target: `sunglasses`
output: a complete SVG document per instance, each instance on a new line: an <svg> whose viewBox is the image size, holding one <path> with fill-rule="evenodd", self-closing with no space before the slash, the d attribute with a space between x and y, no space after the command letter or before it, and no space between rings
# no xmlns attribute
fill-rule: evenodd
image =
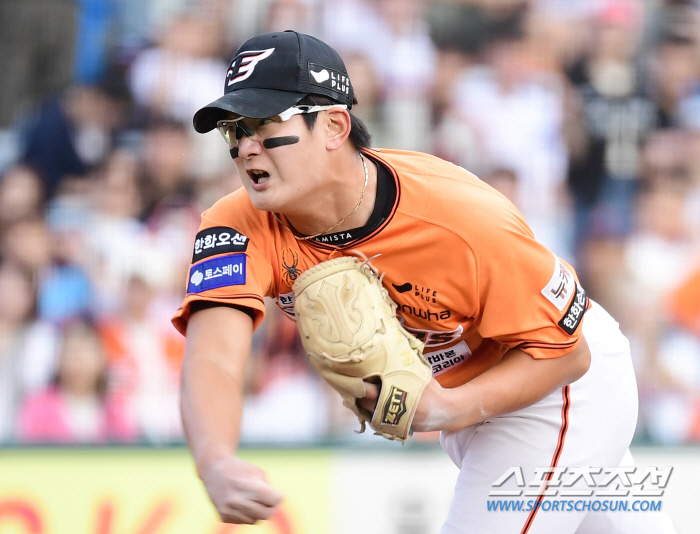
<svg viewBox="0 0 700 534"><path fill-rule="evenodd" d="M233 146L234 142L240 140L243 136L252 137L255 133L255 128L243 122L246 117L241 116L237 118L217 121L217 129L229 146ZM264 119L260 119L262 125L271 122L284 122L296 115L308 114L335 108L343 109L347 109L347 106L343 104L336 104L332 105L301 105L293 106L273 117Z"/></svg>

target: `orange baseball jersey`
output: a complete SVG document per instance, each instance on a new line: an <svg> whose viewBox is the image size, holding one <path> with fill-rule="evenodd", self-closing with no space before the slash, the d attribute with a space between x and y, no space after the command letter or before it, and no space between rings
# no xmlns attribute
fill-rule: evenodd
<svg viewBox="0 0 700 534"><path fill-rule="evenodd" d="M378 228L363 237L340 246L309 240L298 240L268 212L255 209L243 187L225 197L203 214L201 228L196 238L185 300L173 319L174 326L184 335L192 301L202 300L240 305L254 310L256 328L264 318L264 297L271 297L290 318L294 317L292 285L301 273L320 262L357 251L363 253L384 276L383 281L397 307L397 314L404 327L425 343L424 354L437 380L445 387L455 387L468 381L496 364L508 349L518 347L538 359L559 357L571 351L579 341L582 320L588 301L572 267L536 241L519 211L503 195L462 168L428 154L383 149L365 151L365 155L387 168L396 184L396 199L390 213Z"/></svg>

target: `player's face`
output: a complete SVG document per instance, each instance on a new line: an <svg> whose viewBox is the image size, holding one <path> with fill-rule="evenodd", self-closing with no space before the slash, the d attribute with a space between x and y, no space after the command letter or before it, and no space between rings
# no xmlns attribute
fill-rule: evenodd
<svg viewBox="0 0 700 534"><path fill-rule="evenodd" d="M315 127L310 131L300 115L307 111L303 110L265 119L238 117L219 122L217 126L229 146L242 182L255 206L259 209L288 214L302 213L301 205L313 198L313 192L323 185L323 169L324 161L321 155L325 153L325 141L322 128ZM332 106L324 106L318 112L322 114ZM319 115L317 122L322 122Z"/></svg>

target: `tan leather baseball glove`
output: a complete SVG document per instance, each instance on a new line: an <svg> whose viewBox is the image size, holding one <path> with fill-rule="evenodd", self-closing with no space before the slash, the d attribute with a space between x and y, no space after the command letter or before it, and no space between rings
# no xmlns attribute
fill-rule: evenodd
<svg viewBox="0 0 700 534"><path fill-rule="evenodd" d="M431 378L431 368L422 355L423 344L402 327L395 315L396 305L390 298L377 273L367 260L363 262L354 257L343 257L322 262L303 273L294 283L295 313L303 345L312 363L326 381L342 395L344 405L356 414L362 426L359 432L364 432L366 421L380 435L388 439L406 441L412 434L411 425L421 394ZM382 388L373 414L357 404L356 399L366 396L365 381L376 383Z"/></svg>

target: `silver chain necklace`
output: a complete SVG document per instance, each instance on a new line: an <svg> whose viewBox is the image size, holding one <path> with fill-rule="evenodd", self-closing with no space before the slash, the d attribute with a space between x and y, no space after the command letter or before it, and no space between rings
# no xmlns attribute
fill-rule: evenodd
<svg viewBox="0 0 700 534"><path fill-rule="evenodd" d="M292 233L297 240L309 240L329 232L340 225L357 211L363 199L368 182L368 170L364 156L360 154L365 176L364 183L360 197L357 204L351 212L341 220L324 231L318 233L310 236L298 236L294 230L288 226L273 212L270 212L281 225Z"/></svg>

